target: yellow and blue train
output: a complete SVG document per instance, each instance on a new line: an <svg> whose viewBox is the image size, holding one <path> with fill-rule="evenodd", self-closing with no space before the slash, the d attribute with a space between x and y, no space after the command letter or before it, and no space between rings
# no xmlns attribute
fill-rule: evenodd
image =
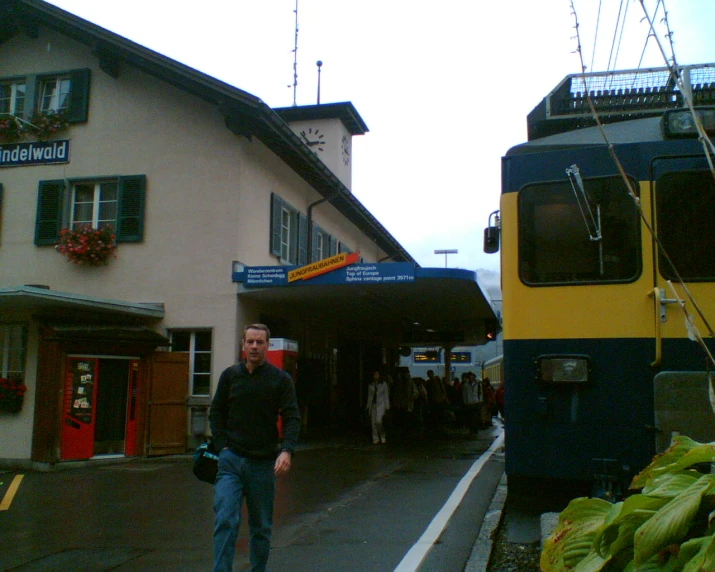
<svg viewBox="0 0 715 572"><path fill-rule="evenodd" d="M715 63L679 69L683 83L676 83L673 70L666 68L568 76L528 115L529 141L511 148L502 160L502 191L499 209L485 231L485 251L500 251L503 306L503 371L505 392L506 471L511 482L536 478L591 482L606 475L615 482L625 483L667 445L676 431L701 441L715 441L715 422L709 376L712 365L702 347L690 339L679 300L687 298L677 277L681 277L700 310L698 315L691 300L684 303L713 353L710 324L715 323L715 179L683 96L689 94L710 137L715 131ZM600 117L606 137L595 123L592 106ZM613 156L618 159L629 182L627 186Z"/></svg>

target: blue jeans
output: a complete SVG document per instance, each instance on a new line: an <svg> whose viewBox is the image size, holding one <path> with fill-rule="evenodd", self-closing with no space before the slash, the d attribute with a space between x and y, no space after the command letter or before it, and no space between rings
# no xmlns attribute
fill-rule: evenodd
<svg viewBox="0 0 715 572"><path fill-rule="evenodd" d="M214 553L214 572L231 572L235 550L235 546L241 520L242 499L246 499L250 532L250 559L252 572L260 572L265 571L270 551L275 487L274 459L260 460L244 458L225 448L219 455L217 478L214 487L214 510L215 520L213 537Z"/></svg>

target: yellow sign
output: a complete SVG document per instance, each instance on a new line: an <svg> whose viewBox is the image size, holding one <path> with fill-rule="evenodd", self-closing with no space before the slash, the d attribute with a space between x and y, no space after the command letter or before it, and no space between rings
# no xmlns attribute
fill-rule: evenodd
<svg viewBox="0 0 715 572"><path fill-rule="evenodd" d="M357 262L358 256L358 252L352 253L341 253L295 269L288 272L287 279L289 283L299 280L305 280L337 269L348 265Z"/></svg>

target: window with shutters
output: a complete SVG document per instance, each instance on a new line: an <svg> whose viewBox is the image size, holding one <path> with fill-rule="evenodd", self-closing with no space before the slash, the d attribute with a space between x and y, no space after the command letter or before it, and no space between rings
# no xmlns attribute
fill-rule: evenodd
<svg viewBox="0 0 715 572"><path fill-rule="evenodd" d="M312 246L311 263L326 258L335 254L336 242L330 235L317 224L313 223L312 240Z"/></svg>
<svg viewBox="0 0 715 572"><path fill-rule="evenodd" d="M270 250L272 254L278 257L281 262L285 264L304 265L307 260L307 217L279 196L273 192L271 203L271 231Z"/></svg>
<svg viewBox="0 0 715 572"><path fill-rule="evenodd" d="M144 175L104 177L94 179L41 181L39 185L36 221L35 245L55 245L61 228L77 228L88 224L97 229L108 224L114 228L117 242L141 242L143 238L143 229L146 179Z"/></svg>
<svg viewBox="0 0 715 572"><path fill-rule="evenodd" d="M5 80L0 82L0 115L22 115L24 110L25 90L26 87L24 78L21 80Z"/></svg>
<svg viewBox="0 0 715 572"><path fill-rule="evenodd" d="M63 112L69 123L86 122L88 117L90 76L90 69L79 69L45 74L29 74L22 77L0 78L0 115L15 115L28 120L36 112L44 113L55 112Z"/></svg>

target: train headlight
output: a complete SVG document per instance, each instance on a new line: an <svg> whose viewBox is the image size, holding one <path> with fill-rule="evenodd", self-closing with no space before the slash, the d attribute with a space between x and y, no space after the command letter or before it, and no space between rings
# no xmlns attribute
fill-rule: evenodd
<svg viewBox="0 0 715 572"><path fill-rule="evenodd" d="M537 369L537 379L542 382L549 383L585 383L589 381L590 365L590 357L582 355L545 355L538 357L536 361Z"/></svg>
<svg viewBox="0 0 715 572"><path fill-rule="evenodd" d="M664 136L668 138L698 137L698 135L693 117L689 109L675 109L666 111L662 119L662 128ZM715 108L697 108L696 114L706 132L711 135L715 133Z"/></svg>

